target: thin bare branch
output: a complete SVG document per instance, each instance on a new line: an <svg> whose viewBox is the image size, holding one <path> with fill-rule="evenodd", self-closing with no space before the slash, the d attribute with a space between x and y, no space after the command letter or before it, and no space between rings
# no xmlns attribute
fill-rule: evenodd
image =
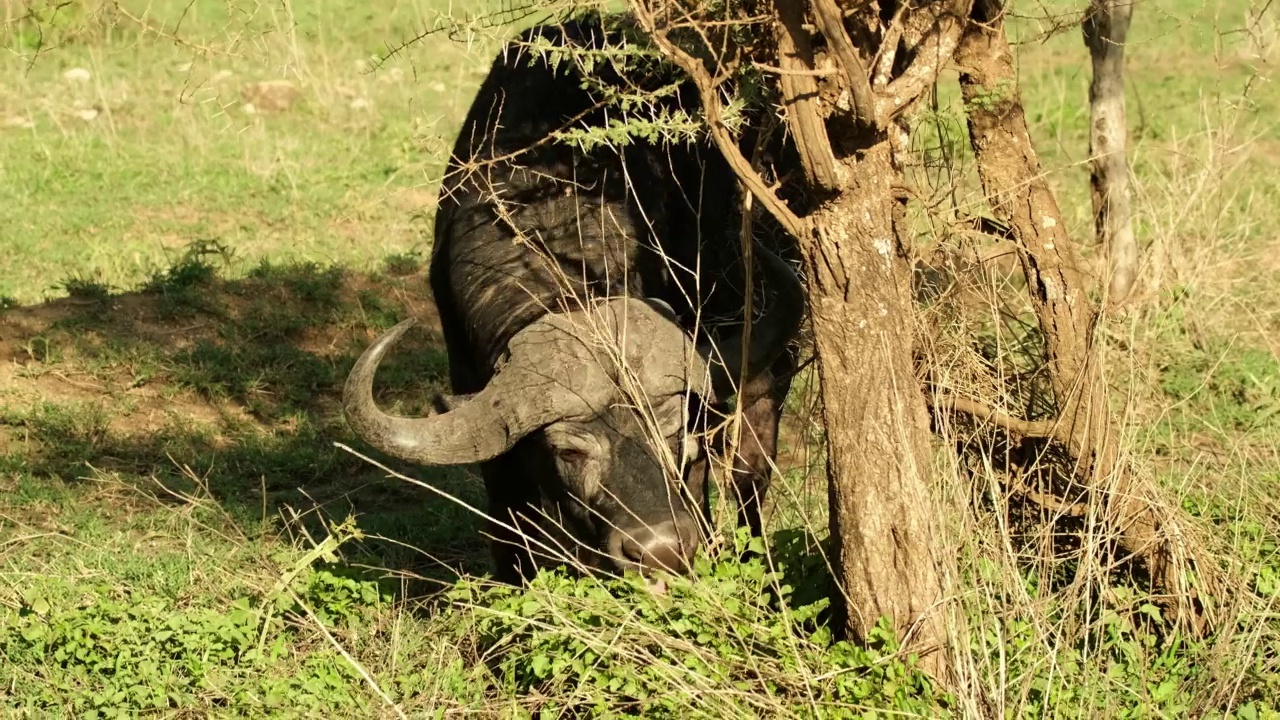
<svg viewBox="0 0 1280 720"><path fill-rule="evenodd" d="M111 4L114 11L137 26L140 31L151 34L180 46L193 50L206 55L231 56L230 52L209 45L193 43L177 35L176 27L180 26L191 7L189 3L184 9L175 26L175 31L168 31L162 26L157 26L148 21L145 16L141 17L134 14L117 2Z"/></svg>
<svg viewBox="0 0 1280 720"><path fill-rule="evenodd" d="M665 54L690 76L698 90L711 137L746 188L752 193L789 234L798 239L804 239L808 233L808 223L793 212L756 171L737 144L723 119L723 105L716 91L717 84L703 64L672 41L664 30L658 29L654 17L643 4L638 2L632 4L638 22Z"/></svg>
<svg viewBox="0 0 1280 720"><path fill-rule="evenodd" d="M1033 421L1021 419L977 401L945 395L936 395L933 401L934 409L963 413L974 419L992 424L1014 435L1031 438L1052 438L1057 436L1059 423L1055 420L1045 420Z"/></svg>
<svg viewBox="0 0 1280 720"><path fill-rule="evenodd" d="M382 688L370 672L343 647L309 606L289 587L285 585L284 589L295 604L302 609L304 613L333 648L337 650L350 667L363 679L368 687L375 693L397 718L408 718L401 708Z"/></svg>
<svg viewBox="0 0 1280 720"><path fill-rule="evenodd" d="M792 75L814 77L827 77L837 74L835 70L823 68L784 68L772 66L764 63L752 61L752 66L764 72L780 75Z"/></svg>
<svg viewBox="0 0 1280 720"><path fill-rule="evenodd" d="M1036 491L1027 486L1025 482L1021 482L1010 488L1010 492L1022 497L1051 512L1056 513L1064 517L1083 517L1088 515L1090 511L1090 505L1086 502L1069 502L1060 500L1052 494Z"/></svg>

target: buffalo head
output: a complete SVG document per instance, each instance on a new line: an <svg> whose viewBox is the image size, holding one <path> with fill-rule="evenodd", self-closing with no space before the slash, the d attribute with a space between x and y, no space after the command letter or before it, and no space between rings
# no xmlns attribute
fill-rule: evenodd
<svg viewBox="0 0 1280 720"><path fill-rule="evenodd" d="M396 417L377 408L371 390L379 360L415 321L406 321L382 335L359 357L344 386L344 411L350 425L367 443L399 459L426 465L452 465L486 461L508 452L527 436L525 460L535 465L545 514L601 560L590 564L611 571L686 570L701 535L683 485L688 473L680 471L699 459L699 444L688 437L689 417L705 403L727 402L739 380L768 368L796 332L804 307L799 281L786 263L758 246L755 252L771 295L763 316L752 325L748 343L739 332L718 342L699 344L662 305L637 298L605 298L570 310L546 314L513 336L501 364L481 392L452 399L445 412L424 417ZM698 498L704 488L688 488Z"/></svg>

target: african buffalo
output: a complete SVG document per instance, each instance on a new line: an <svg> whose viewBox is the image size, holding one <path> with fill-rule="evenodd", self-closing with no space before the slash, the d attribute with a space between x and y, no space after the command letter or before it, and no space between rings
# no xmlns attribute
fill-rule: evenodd
<svg viewBox="0 0 1280 720"><path fill-rule="evenodd" d="M368 444L404 460L432 466L480 462L488 496L497 576L511 583L528 576L536 557L553 547L600 571L686 570L701 537L695 509L706 500L707 453L691 432L708 407L725 409L741 377L748 381L738 399L758 441L745 443L736 463L742 520L760 532L759 506L776 446L778 415L794 361L789 346L805 311L802 287L792 268L756 239L753 246L756 316L743 346L746 277L740 234L743 199L731 167L708 141L641 140L587 149L552 135L572 128L604 130L618 113L603 102L606 89L639 93L663 87L661 72L619 73L606 61L596 62L588 84L579 63L549 60L547 47L574 47L578 56L624 41L595 17L527 30L497 57L464 122L439 197L429 278L442 323L454 393L438 414L414 418L391 416L376 407L371 388L379 361L413 321L406 321L377 339L356 363L345 385L344 406L348 422ZM685 83L674 93L656 93L658 109L696 111L698 95ZM777 227L760 221L760 233L778 237Z"/></svg>

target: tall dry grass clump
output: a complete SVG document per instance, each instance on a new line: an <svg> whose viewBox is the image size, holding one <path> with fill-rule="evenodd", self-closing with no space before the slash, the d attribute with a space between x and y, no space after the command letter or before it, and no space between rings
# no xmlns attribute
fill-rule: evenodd
<svg viewBox="0 0 1280 720"><path fill-rule="evenodd" d="M1199 641L1170 630L1158 597L1144 591L1141 570L1131 567L1089 494L1056 499L1026 467L1026 454L1046 451L1025 442L1050 415L1040 339L1015 260L998 224L980 215L970 159L953 136L959 127L943 107L918 126L916 179L932 201L921 215L925 264L920 279L925 357L921 370L936 392L996 410L995 423L956 423L939 416L937 431L944 448L937 477L960 514L948 523L961 558L959 610L953 632L965 648L957 697L969 713L1025 716L1050 711L1071 716L1132 711L1202 714L1255 705L1277 686L1276 585L1271 581L1278 525L1272 484L1280 427L1275 379L1275 302L1266 296L1276 274L1276 241L1259 230L1259 186L1244 180L1250 173L1269 172L1258 157L1263 129L1251 125L1237 104L1204 103L1202 127L1164 142L1138 144L1135 210L1146 247L1136 303L1123 315L1104 318L1097 347L1113 410L1121 420L1121 457L1171 510L1192 512L1182 540L1219 564L1232 586L1220 596L1205 597L1219 620L1216 630Z"/></svg>

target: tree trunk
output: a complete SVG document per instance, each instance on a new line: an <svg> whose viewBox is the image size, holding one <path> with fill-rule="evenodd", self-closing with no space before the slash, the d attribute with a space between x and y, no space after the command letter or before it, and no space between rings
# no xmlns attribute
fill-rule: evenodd
<svg viewBox="0 0 1280 720"><path fill-rule="evenodd" d="M923 669L945 682L951 679L945 620L947 584L953 576L954 558L941 547L930 490L931 434L924 394L914 371L915 316L908 251L910 241L898 239L902 208L893 189L903 179L887 137L896 115L906 111L934 81L957 43L970 0L927 6L917 18L897 17L886 37L877 39L882 21L871 5L853 12L836 0L774 0L774 37L782 104L817 207L810 213L790 206L748 161L725 123L718 81L702 62L671 40L666 23L695 24L683 5L677 10L662 2L632 2L638 19L659 47L696 82L710 135L753 197L798 241L806 265L812 324L827 435L830 524L840 593L834 599L844 629L855 639L866 639L882 618L888 619L900 640L921 657ZM882 83L872 88L867 69L876 57L884 67ZM894 65L909 24L911 57ZM814 58L820 44L835 69L818 68Z"/></svg>
<svg viewBox="0 0 1280 720"><path fill-rule="evenodd" d="M1093 474L1111 474L1115 463L1112 431L1101 383L1095 382L1096 368L1090 365L1092 337L1096 314L1085 290L1087 283L1082 260L1066 233L1059 207L1035 154L1018 93L1013 58L1005 36L998 0L978 0L973 10L976 22L967 32L955 57L961 69L960 83L980 180L994 213L1012 229L1033 304L1044 337L1055 398L1064 420L1073 425L1066 429L1075 455L1088 460Z"/></svg>
<svg viewBox="0 0 1280 720"><path fill-rule="evenodd" d="M931 443L926 403L913 367L913 306L906 248L899 243L892 223L897 203L890 186L899 173L892 163L889 143L881 142L844 167L842 191L812 215L813 240L801 244L807 265L813 329L827 435L830 526L835 552L835 568L845 599L839 611L851 636L865 639L881 617L889 618L900 639L912 630L911 644L921 653L925 667L937 677L946 675L945 652L931 652L945 647L944 603L946 573L940 572L934 507L929 490Z"/></svg>
<svg viewBox="0 0 1280 720"><path fill-rule="evenodd" d="M1070 483L1082 482L1105 522L1117 530L1120 549L1142 560L1156 590L1170 597L1174 617L1200 630L1206 617L1188 580L1196 570L1200 587L1213 586L1217 567L1211 562L1197 562L1187 544L1188 531L1160 501L1155 487L1139 481L1118 462L1117 433L1109 413L1105 386L1093 347L1097 313L1087 294L1081 258L1065 232L1059 209L1032 146L1018 92L1012 55L1003 30L1003 9L998 0L976 0L972 19L955 57L961 69L960 82L981 184L995 214L1011 227L1044 341L1058 417L1053 437L1064 445L1075 462Z"/></svg>
<svg viewBox="0 0 1280 720"><path fill-rule="evenodd" d="M1132 223L1127 155L1127 133L1124 90L1124 51L1133 9L1132 0L1092 0L1081 29L1090 53L1093 72L1089 95L1091 110L1090 145L1091 184L1096 236L1108 255L1110 268L1109 301L1116 305L1123 303L1130 293L1137 273L1138 251Z"/></svg>

